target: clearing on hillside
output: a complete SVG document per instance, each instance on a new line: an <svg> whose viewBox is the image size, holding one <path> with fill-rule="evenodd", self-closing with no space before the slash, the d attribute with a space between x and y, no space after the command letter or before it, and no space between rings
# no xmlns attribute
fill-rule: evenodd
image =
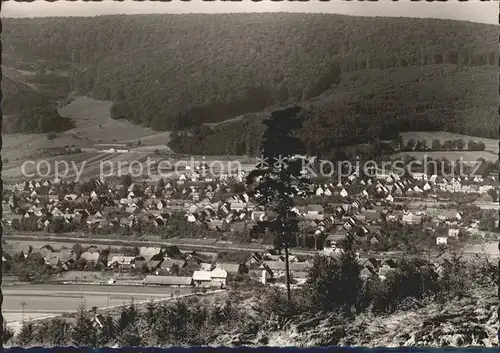
<svg viewBox="0 0 500 353"><path fill-rule="evenodd" d="M59 110L61 116L74 119L76 128L69 131L75 134L81 138L87 138L91 140L95 143L117 143L141 140L141 142L146 142L148 137L155 136L155 141L164 136L168 138L169 132L163 132L159 133L151 129L136 125L124 120L116 120L111 118L109 109L113 103L110 101L101 101L86 97L76 97L71 103ZM169 142L165 139L162 144Z"/></svg>
<svg viewBox="0 0 500 353"><path fill-rule="evenodd" d="M73 101L59 110L59 114L64 117L73 119L76 127L56 135L55 139L49 140L46 134L27 134L23 133L9 134L3 134L4 141L3 150L3 158L7 158L11 162L17 160L23 161L31 158L37 153L45 149L61 147L74 145L81 148L88 148L98 143L124 143L141 141L142 145L167 145L169 138L169 132L158 132L148 128L133 124L124 120L115 120L110 117L109 109L113 102L108 101L101 101L82 96L75 97Z"/></svg>

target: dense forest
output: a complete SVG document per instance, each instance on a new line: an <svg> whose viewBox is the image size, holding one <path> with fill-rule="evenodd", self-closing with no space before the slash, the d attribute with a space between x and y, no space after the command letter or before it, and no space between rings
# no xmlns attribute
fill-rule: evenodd
<svg viewBox="0 0 500 353"><path fill-rule="evenodd" d="M389 70L367 70L345 74L339 84L320 97L312 99L302 104L303 109L301 113L303 126L299 134L306 146L308 154L329 157L340 149L344 150L347 144L351 146L366 143L375 143L379 140L395 140L401 131L445 131L492 138L496 137L495 125L496 113L493 68L459 68L453 65L434 65L423 68L400 68ZM183 153L203 154L209 151L215 154L223 153L236 155L240 154L253 155L257 154L262 128L259 120L268 116L269 113L244 115L241 120L213 126L197 126L190 129L189 133L181 132L174 133L170 146L176 151ZM338 99L338 95L343 95L345 99Z"/></svg>
<svg viewBox="0 0 500 353"><path fill-rule="evenodd" d="M51 104L51 100L45 96L35 91L27 85L14 80L6 75L2 76L2 110L4 114L17 114L24 109L35 106L46 106Z"/></svg>
<svg viewBox="0 0 500 353"><path fill-rule="evenodd" d="M39 92L35 90L27 84L22 83L4 75L2 82L2 93L4 94L2 107L4 115L2 132L7 133L39 133L60 132L74 127L72 120L61 117L56 108L57 103L55 97L47 91Z"/></svg>
<svg viewBox="0 0 500 353"><path fill-rule="evenodd" d="M227 153L254 153L258 145L259 123L252 120L258 113L279 105L302 102L304 125L301 133L310 152L327 153L339 146L389 137L396 130L441 130L493 137L497 105L495 72L499 54L491 50L497 45L496 26L475 23L433 19L371 18L324 14L280 14L157 15L120 15L80 18L5 19L3 23L5 53L9 64L20 69L28 69L30 58L37 61L30 69L66 70L70 88L97 98L116 102L111 109L112 117L150 126L157 130L176 130L178 136L170 145L179 152L212 154ZM202 124L219 122L241 115L247 116L241 121L206 128Z"/></svg>

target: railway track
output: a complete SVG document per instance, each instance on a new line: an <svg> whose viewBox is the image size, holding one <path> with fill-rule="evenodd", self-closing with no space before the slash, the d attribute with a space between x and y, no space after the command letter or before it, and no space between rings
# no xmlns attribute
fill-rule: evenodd
<svg viewBox="0 0 500 353"><path fill-rule="evenodd" d="M54 235L34 233L20 233L16 234L3 234L4 240L10 240L26 242L34 241L39 242L46 242L65 243L94 245L117 246L142 247L146 246L153 247L159 247L176 246L181 250L207 252L231 251L254 252L262 252L273 248L262 245L251 245L228 242L221 242L214 240L213 244L195 244L188 242L182 242L182 239L176 239L172 241L125 240L83 236L76 236L73 234L62 234ZM378 253L374 252L372 253L361 253L360 257L391 258L420 258L433 259L438 258L440 254L436 253L426 253L418 255L405 254L401 252L390 252ZM321 252L310 249L305 249L293 248L290 252L294 255L301 255L310 256ZM465 251L460 253L466 257L473 257L479 253ZM493 254L486 254L491 257L497 257Z"/></svg>

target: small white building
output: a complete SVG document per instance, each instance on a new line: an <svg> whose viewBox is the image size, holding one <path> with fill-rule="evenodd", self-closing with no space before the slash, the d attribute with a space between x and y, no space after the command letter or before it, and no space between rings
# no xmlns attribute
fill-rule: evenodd
<svg viewBox="0 0 500 353"><path fill-rule="evenodd" d="M439 245L447 245L448 237L437 237L436 240L436 244Z"/></svg>
<svg viewBox="0 0 500 353"><path fill-rule="evenodd" d="M211 285L214 286L224 288L226 285L227 275L228 275L227 271L222 268L214 268L210 273L211 281Z"/></svg>

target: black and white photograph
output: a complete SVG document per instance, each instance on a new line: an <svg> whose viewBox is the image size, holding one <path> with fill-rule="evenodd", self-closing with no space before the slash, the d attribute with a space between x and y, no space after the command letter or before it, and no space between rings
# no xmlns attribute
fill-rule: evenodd
<svg viewBox="0 0 500 353"><path fill-rule="evenodd" d="M2 211L1 328L3 347L261 347L495 347L499 345L500 251L499 202L499 3L495 1L213 1L36 1L26 2L6 1L1 4L2 135L1 144Z"/></svg>

